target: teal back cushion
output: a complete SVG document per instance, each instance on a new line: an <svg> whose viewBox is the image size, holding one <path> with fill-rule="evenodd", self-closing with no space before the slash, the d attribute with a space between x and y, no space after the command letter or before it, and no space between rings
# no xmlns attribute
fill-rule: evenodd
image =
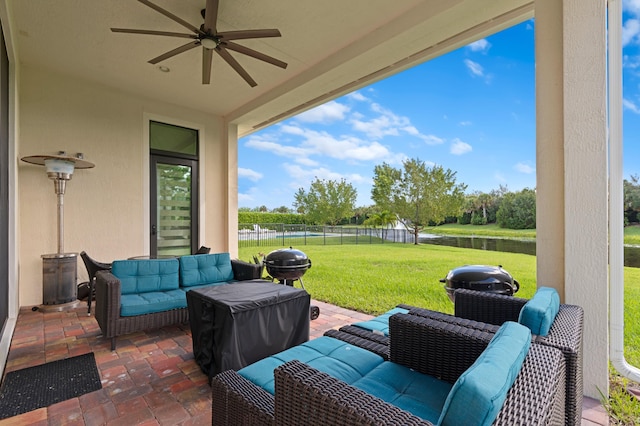
<svg viewBox="0 0 640 426"><path fill-rule="evenodd" d="M217 253L215 254L207 254L184 256L180 257L180 285L184 287L196 286L210 284L223 283L234 280L233 271L231 265L230 253Z"/></svg>
<svg viewBox="0 0 640 426"><path fill-rule="evenodd" d="M533 296L524 306L520 312L519 319L519 323L528 327L533 334L544 336L548 334L551 327L559 310L560 304L559 295L555 289L547 287L540 287Z"/></svg>
<svg viewBox="0 0 640 426"><path fill-rule="evenodd" d="M177 259L149 259L147 260L117 260L112 263L112 274L120 280L121 284L121 294L131 294L162 291L179 289L179 277L178 272L179 264Z"/></svg>
<svg viewBox="0 0 640 426"><path fill-rule="evenodd" d="M487 426L493 423L504 403L508 392L520 371L531 344L531 331L526 327L514 322L506 322L496 333L487 347L469 369L464 372L454 384L445 402L438 424L444 426L472 425L479 426Z"/></svg>

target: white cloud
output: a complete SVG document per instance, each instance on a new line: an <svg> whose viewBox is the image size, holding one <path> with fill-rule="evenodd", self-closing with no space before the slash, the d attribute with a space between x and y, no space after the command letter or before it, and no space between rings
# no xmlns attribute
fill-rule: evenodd
<svg viewBox="0 0 640 426"><path fill-rule="evenodd" d="M399 136L402 134L407 134L421 139L426 143L430 145L441 144L444 140L434 135L426 135L421 133L416 127L412 125L410 119L406 117L398 115L376 103L371 103L371 110L379 115L376 117L368 119L361 113L354 113L349 121L353 129L364 133L369 137L375 139L381 139L387 136Z"/></svg>
<svg viewBox="0 0 640 426"><path fill-rule="evenodd" d="M344 137L337 138L326 132L321 132L305 129L303 139L302 146L316 154L323 155L336 159L347 160L369 161L383 159L391 155L390 151L378 142L369 142L353 137Z"/></svg>
<svg viewBox="0 0 640 426"><path fill-rule="evenodd" d="M284 145L264 139L260 137L251 137L244 146L262 151L267 151L273 154L280 156L293 158L300 157L308 157L311 153L309 150L294 146L290 146Z"/></svg>
<svg viewBox="0 0 640 426"><path fill-rule="evenodd" d="M638 37L640 33L640 21L637 19L628 19L623 23L622 34L622 42L623 46L625 46L632 42L637 41Z"/></svg>
<svg viewBox="0 0 640 426"><path fill-rule="evenodd" d="M256 187L252 187L245 192L243 193L238 192L238 203L240 206L245 205L249 205L254 203L256 199L256 195L258 191Z"/></svg>
<svg viewBox="0 0 640 426"><path fill-rule="evenodd" d="M640 114L640 107L633 102L627 99L623 99L623 105L624 109L627 109L637 114Z"/></svg>
<svg viewBox="0 0 640 426"><path fill-rule="evenodd" d="M241 178L245 178L255 182L260 180L263 176L262 174L253 170L239 167L238 170L238 177Z"/></svg>
<svg viewBox="0 0 640 426"><path fill-rule="evenodd" d="M311 109L300 114L295 117L299 121L311 123L325 123L325 124L344 119L345 118L345 114L349 112L349 107L343 104L341 104L335 101L331 101Z"/></svg>
<svg viewBox="0 0 640 426"><path fill-rule="evenodd" d="M623 9L631 14L640 15L640 0L623 0Z"/></svg>
<svg viewBox="0 0 640 426"><path fill-rule="evenodd" d="M301 187L307 189L310 185L310 183L316 179L339 181L343 179L352 184L366 182L370 182L370 179L357 174L344 174L332 171L325 167L313 168L303 168L298 165L286 164L282 166L286 172L291 176L292 180L290 187L296 189Z"/></svg>
<svg viewBox="0 0 640 426"><path fill-rule="evenodd" d="M640 57L636 56L623 55L623 67L631 69L636 69L640 67Z"/></svg>
<svg viewBox="0 0 640 426"><path fill-rule="evenodd" d="M458 124L461 126L468 126L472 125L472 122L470 121L463 121Z"/></svg>
<svg viewBox="0 0 640 426"><path fill-rule="evenodd" d="M484 72L483 68L480 64L469 59L465 59L464 62L465 65L473 75L482 77L483 75L484 77Z"/></svg>
<svg viewBox="0 0 640 426"><path fill-rule="evenodd" d="M434 135L423 135L421 134L417 136L424 141L427 145L437 145L441 144L445 142L445 140Z"/></svg>
<svg viewBox="0 0 640 426"><path fill-rule="evenodd" d="M369 98L366 97L358 91L355 91L345 96L348 98L357 101L369 101Z"/></svg>
<svg viewBox="0 0 640 426"><path fill-rule="evenodd" d="M251 195L242 193L238 193L238 204L242 204L251 202L253 201L253 197Z"/></svg>
<svg viewBox="0 0 640 426"><path fill-rule="evenodd" d="M315 167L320 163L316 161L306 157L297 157L299 158L295 158L296 163L309 167Z"/></svg>
<svg viewBox="0 0 640 426"><path fill-rule="evenodd" d="M303 139L298 146L285 145L260 137L251 137L244 146L268 152L276 155L294 159L297 163L309 166L316 166L317 162L309 158L314 155L320 155L336 159L352 161L375 161L395 156L387 148L378 142L372 142L349 136L336 137L324 131L317 131L294 125L283 125L278 128L284 134L293 135Z"/></svg>
<svg viewBox="0 0 640 426"><path fill-rule="evenodd" d="M527 174L531 174L535 172L535 168L527 164L520 162L516 164L515 163L514 169L521 173Z"/></svg>
<svg viewBox="0 0 640 426"><path fill-rule="evenodd" d="M480 39L466 46L468 48L472 51L486 53L490 49L491 45L486 39Z"/></svg>
<svg viewBox="0 0 640 426"><path fill-rule="evenodd" d="M452 141L450 149L450 153L454 155L462 155L472 151L472 147L470 144L466 143L461 140L457 138Z"/></svg>

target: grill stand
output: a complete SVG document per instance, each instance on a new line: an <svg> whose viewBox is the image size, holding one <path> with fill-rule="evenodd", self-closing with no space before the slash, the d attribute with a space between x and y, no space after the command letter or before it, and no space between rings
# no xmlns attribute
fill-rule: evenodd
<svg viewBox="0 0 640 426"><path fill-rule="evenodd" d="M289 286L294 287L294 283L295 281L299 281L302 289L306 291L306 290L303 283L302 277L295 279L285 279L273 278L279 280L277 281L281 284ZM320 309L318 306L312 305L310 307L310 320L314 320L318 318L320 314Z"/></svg>

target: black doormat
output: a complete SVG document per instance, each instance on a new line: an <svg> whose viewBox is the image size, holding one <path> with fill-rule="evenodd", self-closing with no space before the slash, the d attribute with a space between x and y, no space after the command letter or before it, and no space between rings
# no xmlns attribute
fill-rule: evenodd
<svg viewBox="0 0 640 426"><path fill-rule="evenodd" d="M102 387L93 352L86 354L52 362L7 373L0 389L0 419L11 417L88 393L98 390Z"/></svg>

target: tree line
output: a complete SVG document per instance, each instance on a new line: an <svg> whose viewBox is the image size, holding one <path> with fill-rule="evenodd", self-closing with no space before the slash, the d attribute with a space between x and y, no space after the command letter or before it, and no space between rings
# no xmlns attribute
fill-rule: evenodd
<svg viewBox="0 0 640 426"><path fill-rule="evenodd" d="M303 223L321 225L346 225L351 224L387 227L400 223L417 236L425 227L446 223L453 223L481 225L495 223L504 228L519 229L534 229L536 212L535 191L527 188L513 193L503 186L488 193L476 191L470 194L465 194L467 186L456 181L456 172L439 166L430 166L418 159L408 159L403 162L402 167L396 168L386 163L375 166L371 195L374 205L356 207L357 191L353 185L345 180L327 180L316 178L307 189L301 188L295 193L293 209L283 206L269 211L264 205L253 209L240 208L240 224L249 219L249 213L266 213L282 215L282 221L272 221L282 223L296 223L288 214L303 218ZM253 223L266 223L272 220L254 220ZM640 204L640 190L637 199ZM250 219L259 219L258 215Z"/></svg>
<svg viewBox="0 0 640 426"><path fill-rule="evenodd" d="M624 219L625 225L633 224L640 222L640 184L638 175L632 175L629 180L623 180L624 202Z"/></svg>
<svg viewBox="0 0 640 426"><path fill-rule="evenodd" d="M361 225L387 227L395 225L398 221L417 234L425 227L446 223L471 224L475 225L496 224L502 228L515 229L536 229L536 190L527 188L513 192L502 186L487 193L478 190L465 195L466 185L456 182L456 172L437 166L429 167L417 158L404 161L402 168L394 168L385 162L374 169L374 183L371 195L374 205L356 207L357 190L344 179L339 181L315 179L307 190L300 188L295 195L294 208L283 206L270 210L265 206L253 208L239 208L239 223L273 223L331 225ZM624 197L624 225L640 223L640 176L633 175L623 181Z"/></svg>

